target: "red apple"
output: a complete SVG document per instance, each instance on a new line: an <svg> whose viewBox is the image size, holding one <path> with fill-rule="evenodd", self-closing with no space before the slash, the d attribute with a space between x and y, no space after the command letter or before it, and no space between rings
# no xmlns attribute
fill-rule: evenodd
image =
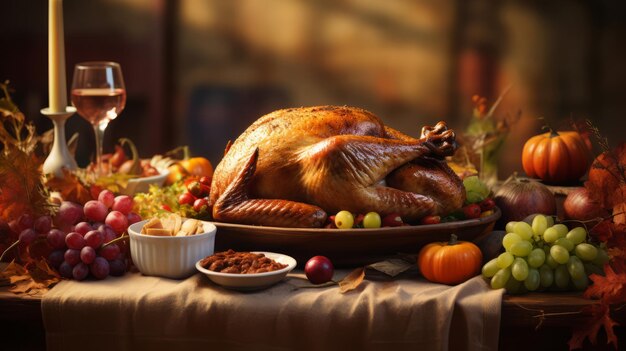
<svg viewBox="0 0 626 351"><path fill-rule="evenodd" d="M307 278L311 283L316 284L321 284L329 281L332 279L334 272L334 268L332 263L327 257L321 256L315 256L308 261L305 266L305 273Z"/></svg>

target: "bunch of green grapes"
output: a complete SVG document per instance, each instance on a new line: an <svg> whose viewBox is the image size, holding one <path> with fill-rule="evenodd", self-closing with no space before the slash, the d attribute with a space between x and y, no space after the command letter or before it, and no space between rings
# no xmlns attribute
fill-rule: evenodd
<svg viewBox="0 0 626 351"><path fill-rule="evenodd" d="M463 183L466 193L466 203L477 203L482 201L490 195L490 191L486 184L481 181L477 176L471 176L463 179Z"/></svg>
<svg viewBox="0 0 626 351"><path fill-rule="evenodd" d="M554 224L552 217L537 214L532 221L532 225L525 222L509 222L506 226L506 234L503 238L502 243L506 251L485 264L482 269L482 275L490 280L491 287L495 289L506 288L508 293L522 293L527 291L548 290L585 290L589 283L588 276L593 273L603 274L602 266L609 260L606 250L587 242L587 230L582 227L577 227L570 230L563 224Z"/></svg>

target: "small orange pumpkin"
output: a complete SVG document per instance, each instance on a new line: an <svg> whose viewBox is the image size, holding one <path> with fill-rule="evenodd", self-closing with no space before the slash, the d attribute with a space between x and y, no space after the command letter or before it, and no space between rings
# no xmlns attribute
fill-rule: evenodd
<svg viewBox="0 0 626 351"><path fill-rule="evenodd" d="M183 159L180 163L185 169L189 174L201 177L203 176L212 177L213 173L213 167L210 161L203 157L193 157L195 158Z"/></svg>
<svg viewBox="0 0 626 351"><path fill-rule="evenodd" d="M449 242L437 242L428 244L422 248L418 256L418 266L423 276L429 281L451 285L455 285L463 282L477 275L480 271L482 259L482 254L479 248L473 243L464 241L458 241L456 235L452 234Z"/></svg>
<svg viewBox="0 0 626 351"><path fill-rule="evenodd" d="M170 185L189 176L206 177L212 178L213 174L213 167L210 161L203 157L197 157L189 158L190 152L188 146L182 146L170 152L171 153L179 152L181 149L183 153L183 159L175 163L168 167L170 173L166 179L165 184Z"/></svg>
<svg viewBox="0 0 626 351"><path fill-rule="evenodd" d="M524 170L529 177L534 178L538 178L548 183L557 184L564 184L576 182L584 175L587 170L589 165L588 154L588 148L580 134L574 131L563 131L557 132L551 129L549 132L531 137L525 144L522 153L522 163Z"/></svg>

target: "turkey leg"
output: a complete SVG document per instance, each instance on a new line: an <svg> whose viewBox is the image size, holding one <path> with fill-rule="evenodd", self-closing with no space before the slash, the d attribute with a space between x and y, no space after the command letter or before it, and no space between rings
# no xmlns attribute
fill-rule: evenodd
<svg viewBox="0 0 626 351"><path fill-rule="evenodd" d="M213 219L220 221L247 224L258 224L270 226L291 227L320 227L326 222L326 214L321 208L311 205L287 200L273 199L249 199L247 188L255 172L259 152L257 148L239 173L213 205Z"/></svg>

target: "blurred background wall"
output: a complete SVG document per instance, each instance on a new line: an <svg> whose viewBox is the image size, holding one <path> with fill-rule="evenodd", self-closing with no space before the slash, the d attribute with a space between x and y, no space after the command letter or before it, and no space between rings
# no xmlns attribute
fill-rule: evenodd
<svg viewBox="0 0 626 351"><path fill-rule="evenodd" d="M392 1L218 0L65 0L65 20L68 87L74 63L91 60L111 60L121 62L128 92L127 109L109 125L105 139L105 153L119 137L132 137L145 157L186 143L194 153L208 157L216 164L228 139L235 139L255 118L279 108L327 104L360 106L373 112L388 124L408 134L417 135L422 126L443 119L459 131L465 129L472 115L471 95L478 94L492 101L510 84L514 84L497 113L503 115L522 111L521 120L515 125L506 142L507 157L501 160L500 177L521 169L520 155L524 140L540 131L542 116L555 125L566 125L570 117L592 119L613 144L626 139L626 2L615 0L584 1L580 0L531 1L513 0L396 0ZM42 133L52 125L38 113L47 104L47 1L2 0L0 28L0 79L11 80L16 102ZM80 132L78 163L85 165L94 153L92 130L78 115L68 121L68 133Z"/></svg>

